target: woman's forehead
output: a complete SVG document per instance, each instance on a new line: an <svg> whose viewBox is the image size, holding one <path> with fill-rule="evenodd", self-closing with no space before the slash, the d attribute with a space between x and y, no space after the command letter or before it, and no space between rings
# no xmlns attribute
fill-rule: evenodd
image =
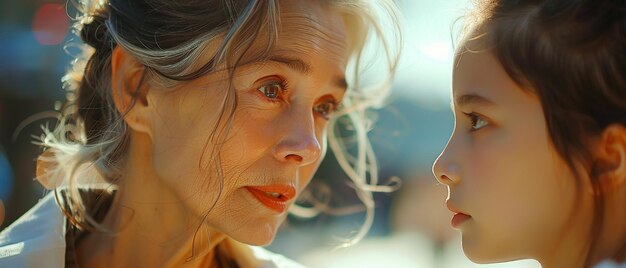
<svg viewBox="0 0 626 268"><path fill-rule="evenodd" d="M347 38L344 20L342 14L322 1L300 0L294 1L285 1L285 6L281 3L280 26L278 38L275 49L283 53L290 51L294 53L306 55L312 53L319 53L327 56L331 59L345 59L347 56Z"/></svg>
<svg viewBox="0 0 626 268"><path fill-rule="evenodd" d="M261 29L250 47L244 53L239 64L243 65L256 62L272 55L282 55L299 58L314 66L317 65L309 60L315 57L323 58L328 62L345 67L349 54L344 15L324 1L302 0L290 0L281 2L279 13L277 38L272 47L268 47L269 40L273 39L269 31ZM198 68L210 60L215 54L223 42L223 38L218 38L206 44L200 58L192 68Z"/></svg>

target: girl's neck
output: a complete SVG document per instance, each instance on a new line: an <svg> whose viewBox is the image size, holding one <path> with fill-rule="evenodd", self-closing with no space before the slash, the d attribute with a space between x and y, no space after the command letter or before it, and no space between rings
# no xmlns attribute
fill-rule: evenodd
<svg viewBox="0 0 626 268"><path fill-rule="evenodd" d="M598 237L598 242L594 245L593 256L593 264L607 260L611 260L620 263L626 262L626 210L623 208L626 203L626 179L621 179L611 187L603 193L604 205L604 217L601 221L600 233L594 235Z"/></svg>
<svg viewBox="0 0 626 268"><path fill-rule="evenodd" d="M618 251L613 258L616 262L621 263L626 263L626 241L624 241L624 243Z"/></svg>
<svg viewBox="0 0 626 268"><path fill-rule="evenodd" d="M584 230L591 230L591 219L573 219L568 231L555 251L550 254L546 254L545 258L538 259L544 268L561 267L577 267L592 266L606 260L611 260L621 263L626 262L626 210L622 207L626 202L626 185L619 185L610 192L604 194L604 219L595 219L601 223L598 233L590 232ZM591 236L597 238L593 245L589 244ZM593 250L588 250L589 247L593 247ZM584 224L588 221L588 225Z"/></svg>
<svg viewBox="0 0 626 268"><path fill-rule="evenodd" d="M546 246L538 250L535 254L536 258L544 268L558 268L562 267L577 268L584 268L585 263L589 255L589 239L591 236L591 226L592 220L587 217L592 214L593 206L591 201L593 196L589 195L579 196L579 202L572 206L570 210L565 213L568 217L556 237L558 239L552 239L553 243L544 245Z"/></svg>
<svg viewBox="0 0 626 268"><path fill-rule="evenodd" d="M541 264L542 268L558 268L562 267L579 268L584 268L584 263L585 263L587 254L584 245L578 241L571 241L574 240L569 237L563 239L563 242L557 249L546 256L537 259Z"/></svg>

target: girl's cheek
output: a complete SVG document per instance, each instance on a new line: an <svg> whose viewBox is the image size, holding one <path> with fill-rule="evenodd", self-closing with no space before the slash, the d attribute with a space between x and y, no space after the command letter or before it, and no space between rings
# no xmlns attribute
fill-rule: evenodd
<svg viewBox="0 0 626 268"><path fill-rule="evenodd" d="M480 187L489 186L484 184L499 178L506 178L511 163L516 161L509 158L511 156L506 152L510 150L506 143L500 142L500 137L494 137L496 133L480 133L483 134L490 134L491 136L476 137L472 140L467 158L467 164L464 171L470 176L473 184Z"/></svg>

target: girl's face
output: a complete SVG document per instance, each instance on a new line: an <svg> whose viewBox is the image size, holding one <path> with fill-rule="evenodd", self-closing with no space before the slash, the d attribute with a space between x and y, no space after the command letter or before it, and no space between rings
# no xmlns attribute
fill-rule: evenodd
<svg viewBox="0 0 626 268"><path fill-rule="evenodd" d="M243 65L237 69L232 82L237 95L237 103L231 128L218 154L223 174L210 167L211 153L217 145L210 139L218 120L224 107L224 100L229 87L228 75L224 72L213 73L185 84L183 88L171 91L149 90L148 101L154 109L151 120L152 162L157 175L182 201L188 210L200 218L209 211L206 221L209 225L241 242L260 245L271 243L278 227L286 216L288 208L311 179L326 151L326 130L328 119L342 100L347 87L344 76L348 55L348 46L343 18L339 13L315 1L302 0L281 2L281 30L277 44L271 53L271 60ZM250 50L262 49L254 46Z"/></svg>
<svg viewBox="0 0 626 268"><path fill-rule="evenodd" d="M584 236L587 232L583 229L591 218L590 202L586 199L581 199L574 209L577 196L575 178L553 147L549 138L539 98L514 83L491 52L465 52L457 56L453 72L453 108L455 116L455 126L454 131L446 147L434 164L433 171L439 182L448 186L447 206L455 215L450 223L461 232L464 253L475 262L495 262L526 258L541 258L557 249L565 234L569 236Z"/></svg>

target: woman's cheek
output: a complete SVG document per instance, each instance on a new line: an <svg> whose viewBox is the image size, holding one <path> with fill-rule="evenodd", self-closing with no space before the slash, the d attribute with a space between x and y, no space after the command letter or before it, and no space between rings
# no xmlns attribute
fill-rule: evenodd
<svg viewBox="0 0 626 268"><path fill-rule="evenodd" d="M230 165L231 168L243 166L252 165L254 161L261 159L270 151L272 144L276 139L275 134L272 130L277 128L271 116L268 116L268 112L259 109L259 105L253 101L247 100L242 100L239 104L237 108L231 130L229 132L222 150L223 165Z"/></svg>
<svg viewBox="0 0 626 268"><path fill-rule="evenodd" d="M308 166L300 168L299 173L299 178L298 183L299 193L301 193L303 189L307 187L307 186L311 181L319 165L315 163Z"/></svg>
<svg viewBox="0 0 626 268"><path fill-rule="evenodd" d="M320 165L325 156L328 149L327 132L327 125L325 122L323 127L316 130L316 136L319 143L321 147L321 153L318 159L313 163L300 169L299 187L303 189L310 183L313 177Z"/></svg>

